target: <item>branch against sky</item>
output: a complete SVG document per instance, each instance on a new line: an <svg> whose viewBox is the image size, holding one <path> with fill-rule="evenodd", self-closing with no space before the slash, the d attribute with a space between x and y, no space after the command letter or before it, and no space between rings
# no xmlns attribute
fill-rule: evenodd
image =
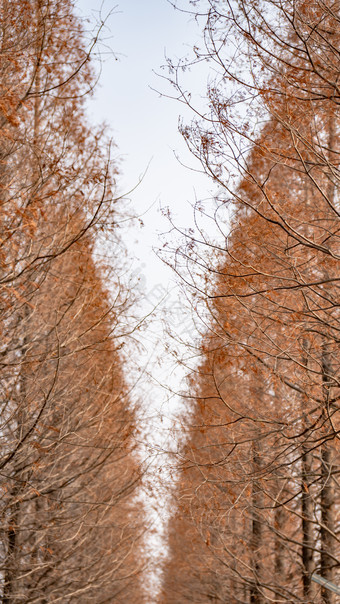
<svg viewBox="0 0 340 604"><path fill-rule="evenodd" d="M117 172L103 127L90 127L85 117L85 99L94 82L81 21L74 16L72 1L66 0L28 0L24 2L3 2L0 7L1 31L1 125L0 132L2 207L0 251L1 265L1 404L0 408L2 517L1 550L1 601L61 602L143 601L140 576L145 560L136 552L145 529L142 510L137 508L136 492L143 472L136 450L136 415L125 376L118 327L130 303L128 292L121 291L118 259L109 291L104 279L107 269L104 258L100 264L96 253L96 235L115 237L116 198L115 179Z"/></svg>
<svg viewBox="0 0 340 604"><path fill-rule="evenodd" d="M339 286L338 129L339 3L292 1L210 2L206 18L203 49L193 49L197 60L208 59L215 72L208 89L209 104L182 131L188 146L219 188L218 201L229 208L228 238L215 246L188 234L185 244L177 250L175 270L205 303L210 316L198 352L202 360L191 376L187 398L191 400L187 442L182 445L177 465L180 476L173 500L173 515L169 522L170 555L164 569L163 591L160 601L173 604L194 598L195 602L221 601L263 604L267 602L334 602L331 592L310 583L314 571L337 585L340 549L338 532L339 394ZM179 71L171 79L181 92ZM221 234L227 228L222 221Z"/></svg>

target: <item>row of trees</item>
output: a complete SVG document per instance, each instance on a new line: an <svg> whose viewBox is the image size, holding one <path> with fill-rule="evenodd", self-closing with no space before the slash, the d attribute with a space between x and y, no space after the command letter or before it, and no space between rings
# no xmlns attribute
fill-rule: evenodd
<svg viewBox="0 0 340 604"><path fill-rule="evenodd" d="M139 580L142 564L135 548L142 534L142 520L134 494L142 473L134 449L135 418L122 368L120 324L130 302L120 283L116 265L112 269L98 260L97 234L119 244L116 226L118 212L115 202L115 167L110 158L110 144L105 145L103 128L88 127L83 104L94 83L90 61L93 45L86 45L82 24L75 16L72 0L2 0L0 7L0 182L1 194L0 245L1 285L0 324L1 402L0 406L1 474L0 598L2 602L142 602ZM104 279L110 278L110 292L105 288ZM103 242L100 251L109 251Z"/></svg>
<svg viewBox="0 0 340 604"><path fill-rule="evenodd" d="M339 270L340 250L339 227L339 142L340 2L330 0L209 0L203 50L195 49L197 60L209 59L217 75L208 91L210 111L182 130L190 148L219 187L222 209L217 227L227 236L220 247L192 238L180 253L195 292L205 300L209 326L199 348L201 359L190 381L192 409L186 440L177 462L179 474L169 525L169 553L165 563L160 601L169 604L220 602L261 604L268 602L335 603L335 595L311 581L314 572L335 583L340 582L339 503ZM191 99L180 89L181 99Z"/></svg>

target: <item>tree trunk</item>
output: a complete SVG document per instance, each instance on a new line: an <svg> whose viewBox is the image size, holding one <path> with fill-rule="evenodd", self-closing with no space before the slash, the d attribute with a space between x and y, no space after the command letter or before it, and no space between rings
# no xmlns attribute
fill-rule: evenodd
<svg viewBox="0 0 340 604"><path fill-rule="evenodd" d="M259 580L261 573L260 550L262 539L262 523L259 514L259 510L261 509L262 497L259 481L256 477L258 473L260 465L260 450L259 442L254 439L252 446L252 453L253 469L255 477L252 484L252 508L251 531L251 539L250 543L251 553L251 561L254 579L254 583L250 588L250 604L262 604L262 594L259 585L260 581Z"/></svg>
<svg viewBox="0 0 340 604"><path fill-rule="evenodd" d="M275 547L274 570L275 578L277 578L279 582L282 582L284 570L282 541L279 535L275 534L275 542L274 549ZM274 521L275 527L279 534L284 524L284 511L282 506L280 506L275 509L274 516Z"/></svg>
<svg viewBox="0 0 340 604"><path fill-rule="evenodd" d="M303 445L302 464L302 493L301 502L302 524L302 553L303 575L303 595L304 601L308 602L312 597L312 593L311 576L314 570L313 551L314 540L313 535L313 525L312 521L313 515L313 499L310 490L310 481L312 466L312 454L308 449L308 445Z"/></svg>
<svg viewBox="0 0 340 604"><path fill-rule="evenodd" d="M321 553L320 560L321 576L330 581L333 581L333 574L334 561L330 555L334 549L334 540L332 534L335 528L334 515L334 489L332 477L332 450L328 443L322 444L321 458L322 462L321 471L322 488L320 497L321 513L321 529L320 533L321 543ZM334 603L332 592L322 587L321 591L324 603L329 604Z"/></svg>
<svg viewBox="0 0 340 604"><path fill-rule="evenodd" d="M333 536L335 527L334 512L334 488L332 476L333 471L332 458L332 446L330 442L325 439L321 447L321 491L320 496L321 518L321 528L320 532L321 546L320 564L321 576L330 581L333 581L333 572L334 562L331 556L334 551L334 540ZM331 385L331 379L332 371L329 352L327 344L323 345L322 360L322 376L325 404L324 414L326 419L328 413L329 397ZM331 591L322 587L321 590L323 601L327 604L333 603L334 599Z"/></svg>
<svg viewBox="0 0 340 604"><path fill-rule="evenodd" d="M313 550L314 544L313 522L314 514L314 504L311 490L313 456L308 443L308 438L310 433L308 429L310 427L305 412L305 406L303 398L301 398L301 409L303 417L303 427L305 431L305 440L302 445L301 474L301 504L302 526L302 544L303 586L303 599L307 602L311 601L313 589L311 578L314 568ZM302 345L307 355L302 359L302 363L305 367L308 374L308 366L307 341L305 339Z"/></svg>
<svg viewBox="0 0 340 604"><path fill-rule="evenodd" d="M20 506L18 502L16 502L13 507L7 531L7 544L6 563L4 579L3 604L10 604L15 598L11 597L16 593L15 584L17 573L17 562L16 558L17 544L17 536L18 518ZM13 498L16 498L17 494L16 489L13 493Z"/></svg>

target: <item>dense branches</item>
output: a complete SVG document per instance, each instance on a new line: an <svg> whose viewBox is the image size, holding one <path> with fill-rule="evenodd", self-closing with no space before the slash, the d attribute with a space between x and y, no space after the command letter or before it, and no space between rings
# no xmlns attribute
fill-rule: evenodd
<svg viewBox="0 0 340 604"><path fill-rule="evenodd" d="M88 52L84 44L81 23L75 18L70 0L33 0L1 3L0 98L0 134L2 210L0 225L1 293L1 405L0 409L2 517L1 548L2 602L136 602L138 577L142 565L136 555L136 546L142 530L133 502L140 475L133 442L135 419L122 369L121 338L116 338L117 326L127 304L126 293L121 291L118 277L112 274L112 296L103 285L104 265L95 264L95 235L99 230L103 235L113 225L115 212L113 192L115 169L106 150L102 131L88 127L84 113L84 97L93 85Z"/></svg>
<svg viewBox="0 0 340 604"><path fill-rule="evenodd" d="M182 540L196 535L194 569L186 559L184 573L189 575L198 594L211 585L204 570L211 569L214 579L211 600L225 602L333 602L331 591L312 587L311 576L314 571L335 583L339 557L337 488L339 409L339 285L338 131L339 15L339 3L290 1L284 2L211 2L205 29L206 54L220 73L208 90L210 115L183 130L188 145L220 188L219 199L231 204L231 219L226 248L216 248L217 263L208 258L204 265L205 299L211 316L210 327L201 348L203 360L198 370L194 422L184 454L186 470L179 482L179 500L190 500L190 511L182 521L183 506L174 513L173 526L181 526ZM176 565L180 546L171 530L169 566L165 570L164 602L184 602L192 600L182 591ZM193 275L205 256L198 250L199 258L182 251ZM237 49L231 58L229 50L231 44Z"/></svg>

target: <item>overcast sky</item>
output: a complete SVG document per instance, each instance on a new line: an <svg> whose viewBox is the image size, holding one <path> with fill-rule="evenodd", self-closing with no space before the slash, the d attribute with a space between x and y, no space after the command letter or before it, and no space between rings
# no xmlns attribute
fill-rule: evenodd
<svg viewBox="0 0 340 604"><path fill-rule="evenodd" d="M104 33L117 59L109 55L103 63L99 86L90 107L93 120L107 122L117 145L117 156L122 160L120 164L121 174L117 184L124 193L134 187L143 173L147 170L142 183L130 196L136 213L142 213L153 203L152 209L143 218L145 226L143 230L132 230L127 236L129 247L133 246L133 255L139 258L136 264L142 266L150 289L157 283L171 279L171 275L151 253L151 248L159 245L157 233L168 229L168 223L161 216L160 207L169 206L177 218L179 224L189 226L192 216L190 205L196 197L205 198L212 188L208 178L191 171L182 166L174 155L178 154L182 162L198 168L188 151L178 131L178 117L185 115L190 119L190 114L179 102L160 96L153 88L165 93L171 90L158 74L164 74L161 69L168 56L175 60L187 54L200 36L199 28L193 18L176 10L165 0L105 0L102 6L101 0L77 0L77 4L83 15L98 16L100 6L103 17L112 11ZM203 70L186 74L187 86L206 92Z"/></svg>
<svg viewBox="0 0 340 604"><path fill-rule="evenodd" d="M160 212L160 207L169 207L175 218L176 225L189 228L193 219L192 205L196 198L203 199L209 197L214 189L208 178L181 165L176 156L185 164L198 169L199 165L189 152L178 130L178 118L183 115L188 123L192 117L190 111L177 101L157 93L155 89L168 94L171 88L158 74L166 74L162 69L168 56L174 61L190 53L193 46L201 40L201 31L195 20L188 14L175 10L167 0L104 0L77 0L78 9L83 17L89 15L98 20L100 8L103 17L112 11L103 34L116 56L108 54L105 58L94 100L90 102L90 118L98 122L106 120L117 146L117 158L121 158L118 185L121 192L126 192L135 186L143 173L147 170L142 182L130 196L134 212L143 216L144 228L129 228L124 234L125 243L132 258L131 273L141 273L143 289L146 296L146 312L161 299L164 292L170 292L155 315L147 332L143 334L143 342L149 349L158 365L151 370L159 381L165 381L171 372L171 383L181 390L180 372L173 376L170 357L161 348L165 344L160 317L162 308L166 310L172 329L185 339L193 333L193 326L183 306L183 297L178 301L174 274L157 257L153 250L162 245L157 234L170 230L170 225ZM205 95L207 70L203 67L185 74L185 85L199 97ZM151 389L148 382L149 397L159 406L167 395ZM183 6L189 6L189 0L181 0ZM145 359L138 358L137 362L141 367ZM151 210L142 215L151 205Z"/></svg>
<svg viewBox="0 0 340 604"><path fill-rule="evenodd" d="M144 228L130 227L123 236L132 259L131 271L143 272L142 281L149 307L168 289L169 293L141 338L145 347L145 355L132 354L143 376L137 391L146 411L145 427L151 447L156 451L163 446L169 436L169 428L173 428L172 419L178 412L180 399L163 387L165 383L177 391L183 389L186 370L176 367L165 346L166 340L162 331L162 312L166 309L171 328L186 340L193 328L189 313L185 315L183 300L178 298L172 273L152 252L161 244L157 233L168 231L169 225L159 208L169 206L178 225L189 227L193 216L191 205L196 199L209 197L213 187L207 177L184 168L175 157L176 153L183 163L195 168L199 167L187 150L178 129L178 120L180 115L190 122L191 114L180 103L160 95L152 88L168 94L170 90L165 81L155 74L165 74L161 69L168 55L175 61L187 54L200 37L201 33L195 21L187 15L174 10L166 0L105 0L101 10L104 17L112 10L104 35L109 37L108 42L117 57L107 55L103 64L98 88L89 106L90 118L97 122L106 121L117 145L116 158L121 158L118 185L120 192L126 192L135 186L143 173L147 170L142 182L130 196L134 212L141 215L151 206L153 207L143 216ZM187 87L204 96L206 85L206 75L203 68L185 75ZM78 9L82 16L91 15L97 19L102 0L77 0ZM163 496L157 503L158 512L162 517L162 508L167 504ZM172 435L172 447L177 442ZM177 346L170 340L170 348ZM162 458L159 463L164 466Z"/></svg>

